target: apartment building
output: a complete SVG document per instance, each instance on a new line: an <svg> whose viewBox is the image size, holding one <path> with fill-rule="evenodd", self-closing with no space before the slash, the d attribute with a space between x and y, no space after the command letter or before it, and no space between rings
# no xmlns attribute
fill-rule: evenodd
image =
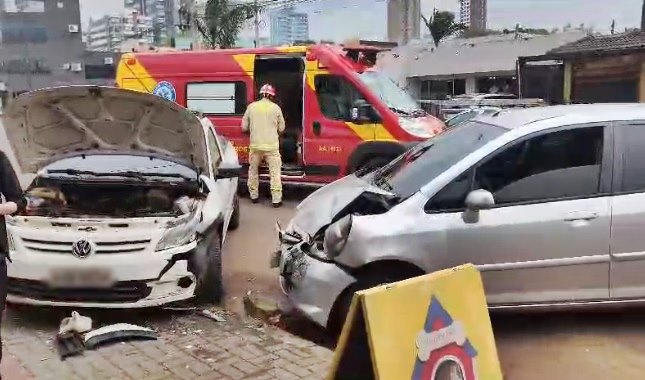
<svg viewBox="0 0 645 380"><path fill-rule="evenodd" d="M152 23L153 37L153 43L159 46L167 46L171 44L171 40L176 37L176 26L178 23L178 18L179 0L124 0L124 8L136 10L140 16L149 17Z"/></svg>
<svg viewBox="0 0 645 380"><path fill-rule="evenodd" d="M38 2L25 0L5 0L0 15L0 80L6 87L7 92L16 93L49 86L84 83L85 79L82 59L84 50L81 34L79 0L42 0Z"/></svg>
<svg viewBox="0 0 645 380"><path fill-rule="evenodd" d="M270 16L270 39L271 45L277 46L284 45L291 45L296 41L303 41L309 39L309 31L308 14L296 12L293 7L289 7L273 12Z"/></svg>
<svg viewBox="0 0 645 380"><path fill-rule="evenodd" d="M387 9L387 36L389 41L404 44L412 40L419 39L421 32L421 9L420 0L388 0ZM407 18L407 22L404 22Z"/></svg>
<svg viewBox="0 0 645 380"><path fill-rule="evenodd" d="M476 30L481 31L486 30L487 24L487 0L459 0L460 9L459 12L459 22L467 26L471 30Z"/></svg>

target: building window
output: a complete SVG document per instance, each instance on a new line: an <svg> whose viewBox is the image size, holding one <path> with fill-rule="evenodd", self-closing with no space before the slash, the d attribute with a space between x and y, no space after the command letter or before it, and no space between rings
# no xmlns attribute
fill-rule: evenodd
<svg viewBox="0 0 645 380"><path fill-rule="evenodd" d="M44 59L33 59L29 60L19 59L14 59L6 61L0 63L0 71L9 74L24 74L30 72L34 74L50 74L51 70Z"/></svg>
<svg viewBox="0 0 645 380"><path fill-rule="evenodd" d="M205 114L218 115L240 115L244 113L247 103L247 95L246 84L243 82L203 82L199 83L188 83L186 93L186 107L191 110L198 111Z"/></svg>
<svg viewBox="0 0 645 380"><path fill-rule="evenodd" d="M445 80L441 81L437 80L432 80L422 81L421 84L420 98L424 100L444 100L451 96L465 94L465 79L455 79L453 80Z"/></svg>
<svg viewBox="0 0 645 380"><path fill-rule="evenodd" d="M48 40L45 27L39 26L9 25L4 25L1 30L0 37L0 42L8 44L18 44L27 42L32 43L46 43Z"/></svg>
<svg viewBox="0 0 645 380"><path fill-rule="evenodd" d="M513 94L517 94L517 81L515 77L481 77L477 79L477 84L478 92L483 93L494 93Z"/></svg>
<svg viewBox="0 0 645 380"><path fill-rule="evenodd" d="M85 64L85 79L108 79L115 78L116 74L115 68L113 65L99 64L98 65L94 64Z"/></svg>

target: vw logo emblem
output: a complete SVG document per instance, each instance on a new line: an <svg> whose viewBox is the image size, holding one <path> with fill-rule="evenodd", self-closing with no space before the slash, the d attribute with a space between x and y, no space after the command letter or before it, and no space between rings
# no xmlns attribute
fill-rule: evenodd
<svg viewBox="0 0 645 380"><path fill-rule="evenodd" d="M72 248L72 253L76 256L80 258L86 258L92 254L94 250L93 244L89 241L82 239L73 243Z"/></svg>

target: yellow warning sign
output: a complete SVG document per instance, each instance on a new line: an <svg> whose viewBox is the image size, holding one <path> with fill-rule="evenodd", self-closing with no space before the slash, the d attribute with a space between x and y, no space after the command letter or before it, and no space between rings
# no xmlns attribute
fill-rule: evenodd
<svg viewBox="0 0 645 380"><path fill-rule="evenodd" d="M462 266L395 283L372 288L355 294L334 357L329 379L358 380L499 380L503 379L480 275L475 266L468 264Z"/></svg>

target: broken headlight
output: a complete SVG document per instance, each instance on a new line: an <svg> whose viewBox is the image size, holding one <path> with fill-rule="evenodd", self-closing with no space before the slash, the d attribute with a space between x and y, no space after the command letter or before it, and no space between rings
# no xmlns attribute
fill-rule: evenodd
<svg viewBox="0 0 645 380"><path fill-rule="evenodd" d="M201 207L195 206L190 213L183 216L175 220L168 222L166 226L167 228L156 246L155 251L161 251L182 246L191 243L197 239L197 229L199 222L199 215L201 212Z"/></svg>
<svg viewBox="0 0 645 380"><path fill-rule="evenodd" d="M352 216L349 214L329 226L325 231L323 243L323 248L325 253L328 258L335 258L343 251L350 233L352 224Z"/></svg>

